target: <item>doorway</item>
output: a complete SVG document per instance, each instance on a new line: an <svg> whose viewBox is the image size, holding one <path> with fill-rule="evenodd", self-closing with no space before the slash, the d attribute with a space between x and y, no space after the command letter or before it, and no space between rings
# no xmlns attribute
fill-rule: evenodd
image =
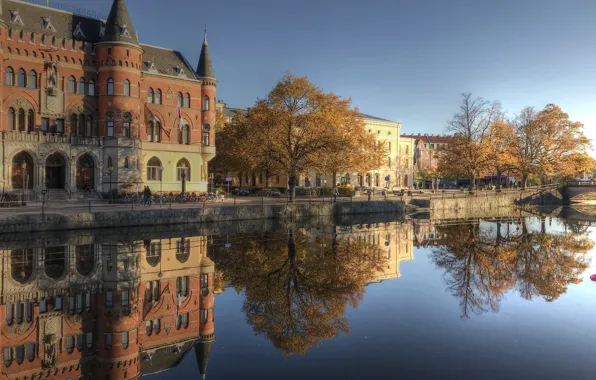
<svg viewBox="0 0 596 380"><path fill-rule="evenodd" d="M47 158L46 163L46 187L49 189L65 189L65 171L66 167L64 158L58 153L54 153Z"/></svg>

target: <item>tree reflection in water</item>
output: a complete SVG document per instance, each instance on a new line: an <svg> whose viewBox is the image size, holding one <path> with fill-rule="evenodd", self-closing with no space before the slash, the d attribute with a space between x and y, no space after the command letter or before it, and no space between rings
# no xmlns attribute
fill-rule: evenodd
<svg viewBox="0 0 596 380"><path fill-rule="evenodd" d="M442 246L433 249L432 259L438 267L444 269L447 288L453 295L459 298L462 318L469 318L471 314L480 314L490 311L496 312L506 291L516 289L523 298L530 300L535 297L541 297L550 302L555 300L566 291L569 285L581 282L580 275L589 266L585 255L595 244L587 237L585 230L569 228L565 233L547 232L546 221L542 218L540 230L530 230L527 219L514 224L504 223L485 224L481 227L477 224L465 224L445 226L437 226L437 231L445 238Z"/></svg>
<svg viewBox="0 0 596 380"><path fill-rule="evenodd" d="M349 330L348 320L344 316L347 305L356 307L364 294L364 287L385 263L378 246L362 241L350 239L336 239L334 233L312 237L290 226L286 231L269 232L256 239L239 239L228 248L223 262L218 260L217 266L223 271L225 279L239 292L244 291L245 297L243 307L247 320L256 334L263 334L285 355L304 354L313 346Z"/></svg>

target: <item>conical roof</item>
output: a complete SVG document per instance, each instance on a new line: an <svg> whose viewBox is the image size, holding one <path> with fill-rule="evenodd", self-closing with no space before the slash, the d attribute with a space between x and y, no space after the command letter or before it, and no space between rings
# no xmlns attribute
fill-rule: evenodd
<svg viewBox="0 0 596 380"><path fill-rule="evenodd" d="M106 23L105 33L102 38L102 42L126 42L138 45L138 39L135 31L124 0L114 0Z"/></svg>
<svg viewBox="0 0 596 380"><path fill-rule="evenodd" d="M209 51L208 46L207 38L207 34L205 30L203 45L202 44L202 48L197 69L197 73L200 78L211 78L215 79L215 75L213 69Z"/></svg>
<svg viewBox="0 0 596 380"><path fill-rule="evenodd" d="M197 362L200 372L202 380L206 378L206 372L207 368L212 347L212 341L205 342L199 341L195 346L195 353Z"/></svg>

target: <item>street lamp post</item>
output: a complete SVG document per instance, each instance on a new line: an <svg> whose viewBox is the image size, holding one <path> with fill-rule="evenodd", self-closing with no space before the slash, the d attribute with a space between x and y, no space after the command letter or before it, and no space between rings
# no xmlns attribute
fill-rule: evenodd
<svg viewBox="0 0 596 380"><path fill-rule="evenodd" d="M109 200L111 204L113 198L112 195L112 180L113 166L110 165L107 170L109 177Z"/></svg>
<svg viewBox="0 0 596 380"><path fill-rule="evenodd" d="M160 194L163 190L163 182L162 177L163 179L162 173L163 175L164 167L162 166L160 166L159 169L160 188Z"/></svg>
<svg viewBox="0 0 596 380"><path fill-rule="evenodd" d="M186 173L183 171L182 170L181 177L182 182L181 187L181 194L185 194L185 185Z"/></svg>

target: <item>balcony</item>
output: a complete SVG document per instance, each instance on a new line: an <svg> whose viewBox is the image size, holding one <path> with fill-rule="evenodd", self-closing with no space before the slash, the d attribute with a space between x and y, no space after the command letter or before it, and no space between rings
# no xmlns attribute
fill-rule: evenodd
<svg viewBox="0 0 596 380"><path fill-rule="evenodd" d="M15 142L51 143L68 144L90 146L102 146L103 144L102 138L98 137L81 137L59 134L53 134L38 132L34 132L30 133L17 131L2 131L2 140L6 141Z"/></svg>

